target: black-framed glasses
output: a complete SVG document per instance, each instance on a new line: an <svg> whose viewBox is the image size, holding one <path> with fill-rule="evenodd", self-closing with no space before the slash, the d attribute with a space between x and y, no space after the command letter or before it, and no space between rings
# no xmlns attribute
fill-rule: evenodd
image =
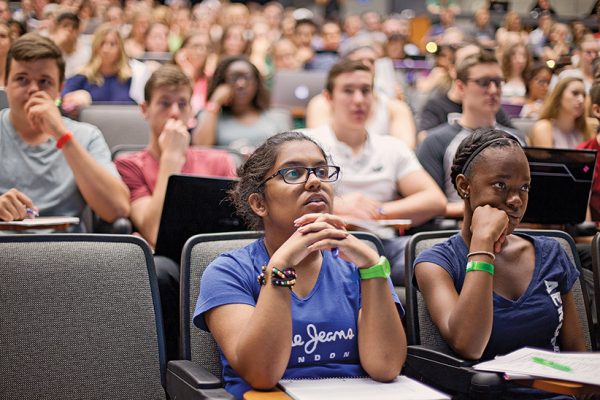
<svg viewBox="0 0 600 400"><path fill-rule="evenodd" d="M243 80L246 83L253 82L257 81L254 75L249 73L248 74L244 73L240 73L238 74L232 74L225 77L225 82L232 85L236 84L239 80Z"/></svg>
<svg viewBox="0 0 600 400"><path fill-rule="evenodd" d="M310 167L298 166L282 168L261 182L258 187L260 187L270 180L279 175L281 175L285 183L290 184L303 184L307 182L311 173L312 173L322 182L336 182L339 176L340 167L331 165L322 165L315 167Z"/></svg>
<svg viewBox="0 0 600 400"><path fill-rule="evenodd" d="M474 79L468 79L468 81L471 81L475 83L479 86L483 88L489 88L490 84L494 83L497 88L500 88L503 82L504 82L503 78L499 77L480 77L482 78Z"/></svg>

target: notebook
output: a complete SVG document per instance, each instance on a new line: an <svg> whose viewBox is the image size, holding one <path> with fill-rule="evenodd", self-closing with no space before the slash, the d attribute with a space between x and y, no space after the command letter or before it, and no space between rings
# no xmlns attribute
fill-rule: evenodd
<svg viewBox="0 0 600 400"><path fill-rule="evenodd" d="M273 78L273 84L271 92L271 101L273 106L286 108L299 107L305 108L312 97L322 92L324 88L326 79L326 72L318 71L286 70L276 72Z"/></svg>
<svg viewBox="0 0 600 400"><path fill-rule="evenodd" d="M177 262L181 260L181 252L186 240L195 234L237 231L244 231L248 229L241 218L236 215L234 207L227 198L227 192L236 179L226 178L203 177L186 175L172 175L169 179L160 222L155 251L156 255L166 256Z"/></svg>
<svg viewBox="0 0 600 400"><path fill-rule="evenodd" d="M406 376L400 375L394 381L387 383L377 382L367 377L285 380L279 382L280 387L292 398L296 400L369 400L373 399L382 400L429 400L450 399L450 397L421 383Z"/></svg>
<svg viewBox="0 0 600 400"><path fill-rule="evenodd" d="M585 220L594 172L596 152L591 150L581 150L538 148L530 147L524 149L530 165L532 179L527 209L522 222L545 224L570 224L579 223Z"/></svg>

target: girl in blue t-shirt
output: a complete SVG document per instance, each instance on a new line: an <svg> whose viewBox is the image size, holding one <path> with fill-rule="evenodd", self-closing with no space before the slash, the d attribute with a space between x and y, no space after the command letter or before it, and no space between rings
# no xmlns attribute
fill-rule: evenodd
<svg viewBox="0 0 600 400"><path fill-rule="evenodd" d="M346 231L343 221L332 214L333 186L339 175L339 167L329 165L324 151L312 140L299 132L285 132L267 139L238 170L239 180L231 195L238 211L255 229L264 229L264 237L245 247L219 256L204 272L193 322L202 329L210 330L222 351L223 375L226 389L240 399L248 389L271 389L282 378L334 377L368 375L378 381L390 381L398 375L406 357L406 340L400 317L401 308L389 278L389 263L366 244Z"/></svg>
<svg viewBox="0 0 600 400"><path fill-rule="evenodd" d="M455 156L451 172L452 182L465 204L464 221L460 233L420 254L415 261L415 277L433 321L448 344L461 356L468 359L487 359L528 346L558 351L585 351L585 345L571 289L579 274L555 240L512 233L525 214L531 178L527 159L519 143L510 135L494 129L478 129L461 143Z"/></svg>

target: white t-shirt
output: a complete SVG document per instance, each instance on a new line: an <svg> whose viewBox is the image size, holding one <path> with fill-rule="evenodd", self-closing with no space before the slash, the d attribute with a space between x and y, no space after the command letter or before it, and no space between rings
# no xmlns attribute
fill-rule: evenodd
<svg viewBox="0 0 600 400"><path fill-rule="evenodd" d="M398 181L405 176L422 168L413 151L406 146L403 141L395 137L387 135L368 135L367 140L359 153L354 154L349 146L338 140L328 124L318 128L304 130L303 132L318 142L330 157L333 164L341 167L341 178L336 185L336 194L341 196L355 192L362 192L375 200L383 202L395 200L401 197L398 191Z"/></svg>

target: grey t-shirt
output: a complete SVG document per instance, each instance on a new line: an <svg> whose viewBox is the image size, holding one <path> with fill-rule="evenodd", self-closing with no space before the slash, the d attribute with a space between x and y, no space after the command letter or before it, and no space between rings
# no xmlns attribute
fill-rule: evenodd
<svg viewBox="0 0 600 400"><path fill-rule="evenodd" d="M472 133L472 130L464 128L456 122L452 124L446 123L430 130L422 143L418 146L416 154L419 161L423 167L432 177L444 192L449 202L456 202L461 200L453 185L451 179L451 169L456 152L461 142ZM519 132L498 124L494 127L506 132L514 136L523 145L525 145L525 138Z"/></svg>
<svg viewBox="0 0 600 400"><path fill-rule="evenodd" d="M290 130L293 126L291 115L287 110L281 109L270 109L263 112L255 123L248 125L241 123L232 115L228 113L221 113L218 120L216 136L216 145L223 146L227 146L236 149L240 149L247 146L257 147L269 137L277 133Z"/></svg>
<svg viewBox="0 0 600 400"><path fill-rule="evenodd" d="M10 109L0 110L0 195L11 189L15 188L31 198L35 206L39 208L40 216L81 216L86 204L76 184L72 171L63 155L61 150L56 148L56 141L53 137L39 145L30 145L24 142L14 129L9 117ZM96 160L114 176L119 177L117 170L111 160L109 149L99 129L92 125L62 118L67 130L73 133L74 139L86 149L91 155Z"/></svg>

